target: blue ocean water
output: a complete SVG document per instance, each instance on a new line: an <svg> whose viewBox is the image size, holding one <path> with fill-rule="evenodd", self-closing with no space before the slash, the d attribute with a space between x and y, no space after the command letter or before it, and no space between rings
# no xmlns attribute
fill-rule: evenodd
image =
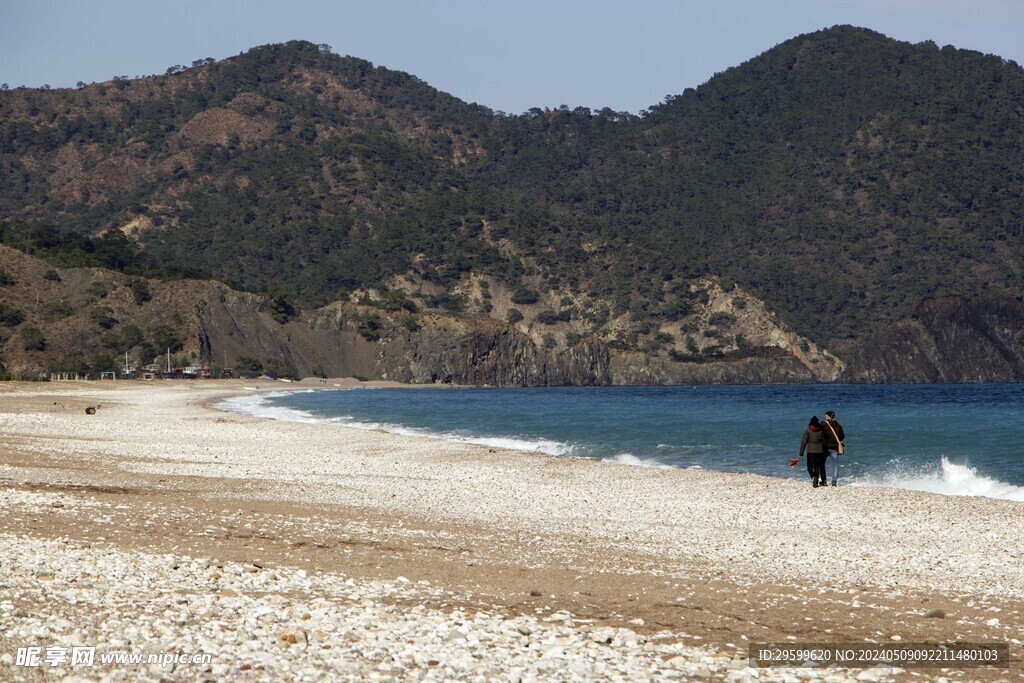
<svg viewBox="0 0 1024 683"><path fill-rule="evenodd" d="M840 459L839 484L898 487L955 495L980 495L1024 502L1024 445L1019 441L1024 413L1024 385L789 385L777 386L534 388L486 389L419 388L415 389L369 388L305 391L235 398L224 403L223 408L280 419L332 423L481 444L640 465L745 472L809 481L803 460L793 469L787 464L797 453L801 437L810 417L834 409L847 434L845 454Z"/></svg>

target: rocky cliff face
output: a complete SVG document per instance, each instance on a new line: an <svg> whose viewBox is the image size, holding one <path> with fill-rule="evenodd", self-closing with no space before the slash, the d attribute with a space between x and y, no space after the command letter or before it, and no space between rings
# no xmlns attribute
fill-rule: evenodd
<svg viewBox="0 0 1024 683"><path fill-rule="evenodd" d="M841 377L842 382L1011 382L1024 381L1024 303L1016 299L988 299L951 296L923 301L915 310L913 316L866 340L849 358L847 370Z"/></svg>
<svg viewBox="0 0 1024 683"><path fill-rule="evenodd" d="M509 325L485 318L469 319L430 315L413 315L405 312L389 313L357 306L335 304L314 314L307 323L310 333L321 341L319 362L327 374L362 376L422 384L437 383L501 386L600 385L611 383L609 350L602 342L586 340L558 353L538 347L526 334Z"/></svg>
<svg viewBox="0 0 1024 683"><path fill-rule="evenodd" d="M579 335L579 341L545 346L540 330L556 332L549 336L565 339L564 331L559 325L539 325L530 318L513 325L486 316L460 317L337 302L285 323L275 322L262 299L215 285L212 294L195 306L198 331L197 347L206 361L229 363L236 357L279 358L305 375L314 370L333 376L357 376L421 384L440 383L499 386L610 385L815 382L835 379L842 366L841 361L777 324L761 303L743 294L742 310L729 308L729 340L738 335L748 340L746 349L738 349L733 342L716 356L647 353L613 348L600 337ZM741 300L738 290L726 294L715 282L702 282L698 285L712 294L691 323L723 313L722 307Z"/></svg>
<svg viewBox="0 0 1024 683"><path fill-rule="evenodd" d="M846 370L827 354L803 354L796 343L759 347L720 358L678 361L662 356L612 349L599 339L586 338L568 348L544 349L527 333L493 319L390 312L348 304L336 304L317 311L305 319L278 324L261 307L259 298L222 289L214 300L197 305L197 349L204 334L215 358L226 349L229 359L238 355L285 358L304 374L315 366L332 375L390 379L414 383L449 383L492 386L799 383L837 380L843 382L993 382L1024 381L1024 302L1013 299L946 298L926 301L917 307L914 316L871 338L845 356Z"/></svg>
<svg viewBox="0 0 1024 683"><path fill-rule="evenodd" d="M581 335L572 343L543 344L535 324L510 324L487 317L461 317L338 302L308 313L284 317L266 298L207 281L141 281L98 269L55 269L20 252L0 246L0 264L6 284L0 285L0 362L8 371L37 375L68 359L87 366L100 356L144 364L171 346L177 362L232 367L245 357L294 369L299 375L322 374L408 382L498 386L799 383L822 381L871 382L1024 382L1024 302L1018 300L950 297L922 302L910 318L850 349L842 360L781 327L761 303L736 290L726 292L714 283L704 283L708 302L683 323L706 331L692 335L716 344L712 353L700 348L690 356L674 348L644 351L620 349L598 337Z"/></svg>
<svg viewBox="0 0 1024 683"><path fill-rule="evenodd" d="M381 311L359 306L336 304L317 312L305 322L294 322L280 327L289 340L291 360L300 368L318 365L328 374L361 376L424 384L437 383L502 386L609 385L812 382L821 379L799 359L784 349L763 349L746 356L694 362L679 362L638 352L614 351L597 338L586 338L565 349L545 349L516 327L487 318L463 318ZM215 330L211 343L215 346L222 330Z"/></svg>
<svg viewBox="0 0 1024 683"><path fill-rule="evenodd" d="M639 353L620 354L613 359L611 373L615 384L628 385L703 384L758 384L813 383L822 379L790 352L780 349L762 349L747 357L697 362L675 362L663 358L649 357Z"/></svg>

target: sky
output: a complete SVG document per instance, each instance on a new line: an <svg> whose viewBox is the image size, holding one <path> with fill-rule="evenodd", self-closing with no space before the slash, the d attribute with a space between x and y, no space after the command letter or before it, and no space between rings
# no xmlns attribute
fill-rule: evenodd
<svg viewBox="0 0 1024 683"><path fill-rule="evenodd" d="M66 87L124 76L162 74L172 65L190 65L195 59L231 57L258 45L300 39L331 45L333 51L413 74L433 86L465 100L509 113L520 113L533 107L584 106L636 113L798 35L844 23L869 28L896 39L915 42L927 41L994 54L1024 65L1024 0L505 0L163 0L0 0L0 84Z"/></svg>

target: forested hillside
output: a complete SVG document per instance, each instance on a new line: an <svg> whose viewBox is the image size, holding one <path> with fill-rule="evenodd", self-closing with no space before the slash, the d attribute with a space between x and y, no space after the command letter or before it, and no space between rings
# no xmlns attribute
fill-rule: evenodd
<svg viewBox="0 0 1024 683"><path fill-rule="evenodd" d="M558 332L548 345L567 347L591 334L617 348L688 359L743 350L746 342L726 318L693 320L709 296L701 277L739 287L733 316L742 315L746 291L776 312L784 325L843 356L861 350L868 335L911 316L922 301L939 296L1020 297L1024 214L1024 69L997 57L935 45L901 43L864 29L839 27L796 38L636 115L606 110L534 110L513 117L459 101L414 78L304 42L260 47L221 63L203 59L160 76L85 85L75 90L8 90L0 94L0 240L58 266L103 266L132 276L209 278L271 296L283 317L336 300L360 301L388 308L479 315Z"/></svg>
<svg viewBox="0 0 1024 683"><path fill-rule="evenodd" d="M608 118L587 112L552 112L511 122L529 132L535 148L503 160L513 169L507 176L528 182L528 196L601 225L593 232L641 250L651 275L715 273L745 285L785 312L787 319L812 338L834 342L869 325L907 314L924 297L952 293L1019 293L1024 219L1024 72L1018 65L973 52L896 42L866 30L842 27L795 39L648 110L645 116L627 120L615 134L594 134ZM653 280L640 290L657 290Z"/></svg>

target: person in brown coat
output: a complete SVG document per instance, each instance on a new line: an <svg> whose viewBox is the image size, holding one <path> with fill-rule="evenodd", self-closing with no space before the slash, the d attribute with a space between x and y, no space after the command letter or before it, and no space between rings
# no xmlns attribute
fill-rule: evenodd
<svg viewBox="0 0 1024 683"><path fill-rule="evenodd" d="M814 487L827 486L827 476L825 470L826 449L824 436L818 416L813 416L802 437L798 458L802 458L806 450L808 471Z"/></svg>

